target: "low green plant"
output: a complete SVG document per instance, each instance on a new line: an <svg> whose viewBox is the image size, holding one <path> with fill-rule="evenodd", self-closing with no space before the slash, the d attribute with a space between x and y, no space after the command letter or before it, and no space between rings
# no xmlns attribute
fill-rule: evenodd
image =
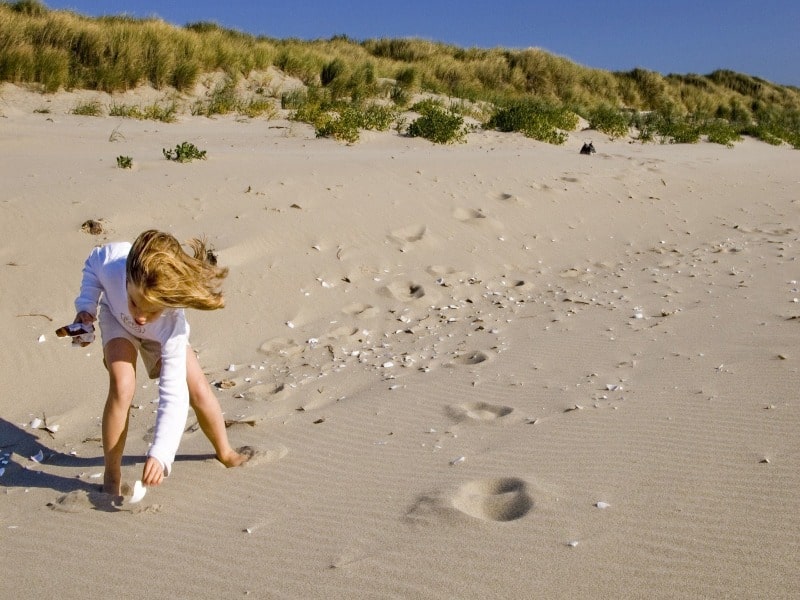
<svg viewBox="0 0 800 600"><path fill-rule="evenodd" d="M697 143L700 139L702 128L702 124L696 122L687 116L678 114L667 106L664 109L634 116L633 124L639 131L638 139L643 142L654 141L658 136L660 143Z"/></svg>
<svg viewBox="0 0 800 600"><path fill-rule="evenodd" d="M199 150L194 144L187 142L183 142L177 145L174 150L162 149L163 154L166 159L182 163L197 159L206 160L206 150Z"/></svg>
<svg viewBox="0 0 800 600"><path fill-rule="evenodd" d="M249 101L241 103L239 110L240 113L251 118L265 116L268 118L273 118L277 113L277 109L274 102L266 98L254 98Z"/></svg>
<svg viewBox="0 0 800 600"><path fill-rule="evenodd" d="M629 116L624 112L608 105L602 105L589 112L588 118L589 127L608 135L613 139L619 138L628 134L630 123Z"/></svg>
<svg viewBox="0 0 800 600"><path fill-rule="evenodd" d="M526 137L558 145L563 144L567 138L565 131L573 130L577 126L578 116L567 108L562 106L558 106L541 100L523 100L512 102L505 106L497 108L487 123L485 127L506 132L517 131L523 133Z"/></svg>
<svg viewBox="0 0 800 600"><path fill-rule="evenodd" d="M412 137L422 137L432 142L440 144L448 144L465 141L467 129L464 125L464 120L462 116L435 103L428 103L424 101L415 105L414 110L420 113L419 117L408 126L407 134Z"/></svg>
<svg viewBox="0 0 800 600"><path fill-rule="evenodd" d="M305 115L314 126L317 137L332 137L337 140L352 143L358 142L361 129L383 131L388 129L397 117L396 111L391 107L374 104L361 105L357 104L343 104L339 103L329 106L317 105L317 110Z"/></svg>
<svg viewBox="0 0 800 600"><path fill-rule="evenodd" d="M308 98L308 93L300 87L281 93L281 108L288 110L297 110L307 102Z"/></svg>
<svg viewBox="0 0 800 600"><path fill-rule="evenodd" d="M714 119L705 122L701 127L701 132L707 135L708 142L720 144L733 148L734 142L741 141L742 137L739 133L728 121L720 119Z"/></svg>
<svg viewBox="0 0 800 600"><path fill-rule="evenodd" d="M396 106L400 107L404 107L408 105L410 98L408 91L404 88L400 86L395 86L391 88L389 93L389 97Z"/></svg>
<svg viewBox="0 0 800 600"><path fill-rule="evenodd" d="M94 100L94 101L83 102L75 106L72 110L72 114L82 116L101 116L103 112L101 105L99 101Z"/></svg>
<svg viewBox="0 0 800 600"><path fill-rule="evenodd" d="M124 169L132 169L132 157L128 156L119 155L116 160L118 167Z"/></svg>
<svg viewBox="0 0 800 600"><path fill-rule="evenodd" d="M116 104L112 104L109 109L109 115L118 117L131 118L142 120L154 120L168 123L174 122L176 118L177 108L174 102L164 106L154 103L143 108L135 105Z"/></svg>
<svg viewBox="0 0 800 600"><path fill-rule="evenodd" d="M236 83L233 78L227 77L211 91L208 97L197 101L194 105L191 111L193 115L201 115L210 117L215 114L228 114L237 111L240 105L240 101L237 97L236 90Z"/></svg>
<svg viewBox="0 0 800 600"><path fill-rule="evenodd" d="M359 120L357 112L354 108L349 107L337 113L333 112L323 112L318 115L315 121L315 133L317 137L331 137L337 140L347 142L352 144L358 141L360 137L359 130Z"/></svg>

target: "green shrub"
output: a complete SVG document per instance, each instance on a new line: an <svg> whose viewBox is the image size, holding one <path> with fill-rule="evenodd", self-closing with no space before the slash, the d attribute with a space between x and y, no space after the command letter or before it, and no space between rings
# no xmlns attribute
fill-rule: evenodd
<svg viewBox="0 0 800 600"><path fill-rule="evenodd" d="M190 161L194 159L206 159L206 150L200 150L194 145L188 142L183 142L178 144L174 150L162 149L162 152L166 159L182 163Z"/></svg>
<svg viewBox="0 0 800 600"><path fill-rule="evenodd" d="M236 94L236 82L231 78L227 78L217 85L211 93L208 99L197 102L192 112L196 115L200 115L211 116L215 114L223 115L238 111L239 105L239 101Z"/></svg>
<svg viewBox="0 0 800 600"><path fill-rule="evenodd" d="M709 142L724 145L728 147L733 147L733 143L742 140L741 136L737 130L727 121L719 119L713 119L704 123L701 128L702 133L706 134Z"/></svg>
<svg viewBox="0 0 800 600"><path fill-rule="evenodd" d="M382 131L386 131L396 119L398 115L395 109L391 107L375 104L369 104L360 108L359 115L359 126L364 129Z"/></svg>
<svg viewBox="0 0 800 600"><path fill-rule="evenodd" d="M72 114L82 116L101 116L103 112L100 102L95 100L95 101L84 102L79 104L72 109Z"/></svg>
<svg viewBox="0 0 800 600"><path fill-rule="evenodd" d="M539 100L525 100L513 102L496 110L485 126L506 132L517 131L533 139L553 144L563 144L567 138L567 134L559 130L573 130L577 126L578 118L576 114L565 107L555 105Z"/></svg>
<svg viewBox="0 0 800 600"><path fill-rule="evenodd" d="M132 157L119 155L116 160L118 167L124 169L132 169Z"/></svg>
<svg viewBox="0 0 800 600"><path fill-rule="evenodd" d="M393 86L390 91L389 96L391 100L395 105L399 107L403 107L407 106L410 99L410 96L407 90L402 87L398 86Z"/></svg>
<svg viewBox="0 0 800 600"><path fill-rule="evenodd" d="M271 100L264 98L255 98L242 103L239 110L242 114L252 118L263 116L270 118L275 117L277 109L275 105Z"/></svg>
<svg viewBox="0 0 800 600"><path fill-rule="evenodd" d="M434 143L447 144L464 141L467 133L463 117L434 103L428 103L424 101L415 105L414 109L422 115L411 123L407 130L407 134L412 137L422 137Z"/></svg>
<svg viewBox="0 0 800 600"><path fill-rule="evenodd" d="M308 94L304 89L298 88L281 93L281 109L296 110L306 103L308 99Z"/></svg>
<svg viewBox="0 0 800 600"><path fill-rule="evenodd" d="M686 116L679 115L668 108L667 109L636 115L633 120L633 125L639 129L639 141L646 142L653 141L657 135L662 143L696 143L700 140L701 130L701 125L694 122Z"/></svg>
<svg viewBox="0 0 800 600"><path fill-rule="evenodd" d="M613 138L617 138L622 137L628 134L630 123L630 119L626 113L616 108L606 105L601 105L590 112L588 117L589 125L591 128L606 134Z"/></svg>
<svg viewBox="0 0 800 600"><path fill-rule="evenodd" d="M396 111L390 107L374 104L363 105L338 103L327 106L319 105L309 107L307 112L297 111L304 120L314 125L317 137L331 137L340 141L355 143L360 139L360 129L384 131L388 129L397 117Z"/></svg>
<svg viewBox="0 0 800 600"><path fill-rule="evenodd" d="M339 141L344 141L352 144L358 141L360 136L359 131L359 118L356 109L352 107L348 107L339 112L324 112L319 114L315 120L315 133L317 137L331 137Z"/></svg>
<svg viewBox="0 0 800 600"><path fill-rule="evenodd" d="M165 106L155 103L147 106L143 109L135 105L113 104L109 107L109 115L117 117L132 118L142 120L155 120L169 123L175 121L177 110L175 103L171 103Z"/></svg>
<svg viewBox="0 0 800 600"><path fill-rule="evenodd" d="M419 101L412 106L410 110L417 112L421 114L426 114L429 110L444 109L444 105L443 101L437 98L426 98L420 101Z"/></svg>
<svg viewBox="0 0 800 600"><path fill-rule="evenodd" d="M699 126L685 119L679 119L665 122L663 131L659 132L665 140L671 143L697 143L700 138L701 131Z"/></svg>

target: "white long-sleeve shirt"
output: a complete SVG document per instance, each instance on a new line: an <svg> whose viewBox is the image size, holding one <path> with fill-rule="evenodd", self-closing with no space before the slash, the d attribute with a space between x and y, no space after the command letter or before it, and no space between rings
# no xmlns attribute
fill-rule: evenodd
<svg viewBox="0 0 800 600"><path fill-rule="evenodd" d="M186 357L190 329L183 309L166 308L158 319L144 325L137 324L129 311L126 278L126 260L132 244L126 242L109 244L94 248L85 262L80 294L75 303L76 312L84 311L96 317L98 312L98 305L111 316L134 337L144 340L154 340L161 344L161 369L159 379L159 399L153 443L147 453L161 462L166 474L170 472L188 416L189 400Z"/></svg>

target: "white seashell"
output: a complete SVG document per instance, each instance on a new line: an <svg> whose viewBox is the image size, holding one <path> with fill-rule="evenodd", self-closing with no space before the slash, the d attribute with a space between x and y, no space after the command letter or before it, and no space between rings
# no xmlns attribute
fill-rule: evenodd
<svg viewBox="0 0 800 600"><path fill-rule="evenodd" d="M134 484L131 497L126 502L131 504L140 502L144 497L146 493L147 489L139 479Z"/></svg>
<svg viewBox="0 0 800 600"><path fill-rule="evenodd" d="M386 361L388 362L384 362L382 365L383 368L392 368L394 365L395 364L391 361Z"/></svg>
<svg viewBox="0 0 800 600"><path fill-rule="evenodd" d="M51 433L55 433L59 430L60 426L59 424L55 424L53 425L49 425L44 427L45 430Z"/></svg>
<svg viewBox="0 0 800 600"><path fill-rule="evenodd" d="M644 317L643 313L639 312L635 313L634 313L633 317L636 319L643 319Z"/></svg>
<svg viewBox="0 0 800 600"><path fill-rule="evenodd" d="M43 422L42 420L38 418L34 418L30 423L30 427L34 429L38 429L42 426Z"/></svg>
<svg viewBox="0 0 800 600"><path fill-rule="evenodd" d="M43 462L44 458L44 455L42 450L38 450L40 451L35 455L30 457L30 460L35 461L33 462L39 463Z"/></svg>
<svg viewBox="0 0 800 600"><path fill-rule="evenodd" d="M294 328L295 326L293 322L291 321L287 321L286 324L286 326L290 328Z"/></svg>
<svg viewBox="0 0 800 600"><path fill-rule="evenodd" d="M38 341L40 343L42 343L46 341L45 335L43 334L39 336Z"/></svg>
<svg viewBox="0 0 800 600"><path fill-rule="evenodd" d="M231 363L227 369L228 372L235 372L236 370L236 365L232 363Z"/></svg>
<svg viewBox="0 0 800 600"><path fill-rule="evenodd" d="M452 460L448 463L452 466L458 465L466 460L466 456L460 456L456 458Z"/></svg>
<svg viewBox="0 0 800 600"><path fill-rule="evenodd" d="M567 542L567 546L571 547L575 547L579 545L579 541L577 540L572 540Z"/></svg>
<svg viewBox="0 0 800 600"><path fill-rule="evenodd" d="M598 501L595 505L597 508L602 509L606 509L610 507L610 504L606 502L602 501Z"/></svg>

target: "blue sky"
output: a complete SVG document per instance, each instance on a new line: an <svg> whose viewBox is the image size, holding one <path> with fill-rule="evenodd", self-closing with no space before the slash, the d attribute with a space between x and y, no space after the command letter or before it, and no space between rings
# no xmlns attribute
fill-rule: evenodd
<svg viewBox="0 0 800 600"><path fill-rule="evenodd" d="M800 0L474 0L336 1L328 0L251 0L158 0L43 0L50 9L67 9L85 15L126 14L138 17L157 17L179 26L198 21L212 21L229 28L276 38L319 39L343 33L357 40L385 37L416 37L467 47L542 48L588 67L619 71L640 67L666 74L708 73L723 68L761 77L776 83L800 86Z"/></svg>

